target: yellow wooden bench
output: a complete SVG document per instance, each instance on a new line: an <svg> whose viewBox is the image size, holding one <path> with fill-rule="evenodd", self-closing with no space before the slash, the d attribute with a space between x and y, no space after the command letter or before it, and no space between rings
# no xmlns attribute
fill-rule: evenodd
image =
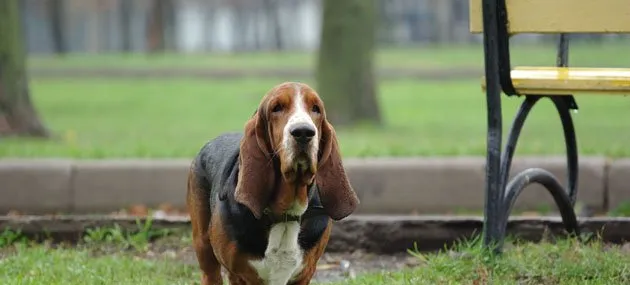
<svg viewBox="0 0 630 285"><path fill-rule="evenodd" d="M472 33L483 33L485 73L482 86L486 94L487 110L487 150L483 242L486 247L492 247L498 254L501 250L512 205L526 186L532 183L542 184L553 197L568 232L580 234L574 208L577 192L578 154L574 128L570 111L577 108L573 94L630 94L630 68L590 68L568 67L568 38L571 33L630 33L630 0L470 0L470 29ZM563 186L549 171L538 168L531 168L517 174L508 182L511 164L520 132L531 109L541 98L548 98L553 102L562 122L567 152L568 184ZM560 34L556 67L538 67L532 66L510 67L509 36L522 33ZM501 93L525 98L513 121L505 146L502 151L502 126ZM618 56L630 56L630 44L627 53Z"/></svg>
<svg viewBox="0 0 630 285"><path fill-rule="evenodd" d="M630 0L505 0L508 19L508 33L512 35L522 33L630 33ZM526 67L515 67L511 72L512 81L515 89L520 94L551 94L556 95L590 93L602 93L626 95L630 95L630 68L576 68L538 67L528 66ZM482 0L470 0L470 29L472 33L483 33ZM627 54L619 56L630 56L630 45ZM485 91L485 78L482 86Z"/></svg>
<svg viewBox="0 0 630 285"><path fill-rule="evenodd" d="M620 68L577 68L555 67L527 67L522 66L511 69L511 77L514 88L520 94L561 95L579 94L587 92L595 94L598 93L626 95L630 94L630 69ZM485 91L485 77L482 81L482 87ZM629 56L630 54L630 45L629 47Z"/></svg>

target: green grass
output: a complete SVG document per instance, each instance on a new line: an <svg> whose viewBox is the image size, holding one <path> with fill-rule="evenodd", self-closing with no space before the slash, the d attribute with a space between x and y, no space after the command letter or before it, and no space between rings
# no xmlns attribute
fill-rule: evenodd
<svg viewBox="0 0 630 285"><path fill-rule="evenodd" d="M0 284L60 284L190 284L192 280L199 281L199 268L190 263L186 264L176 259L176 255L148 255L151 251L156 249L155 245L166 239L172 244L168 247L173 252L173 247L182 248L189 245L191 241L189 231L183 232L174 230L170 231L153 229L151 221L138 222L136 230L125 231L117 225L111 228L89 228L75 248L66 244L36 243L25 238L21 233L7 230L0 232ZM168 244L162 242L162 246Z"/></svg>
<svg viewBox="0 0 630 285"><path fill-rule="evenodd" d="M600 243L596 243L586 246L573 240L563 240L553 244L546 242L539 244L528 243L518 244L506 250L502 258L492 259L487 255L483 253L478 246L465 245L453 254L437 254L420 256L424 261L424 265L411 269L395 272L379 273L362 276L351 282L334 283L340 285L375 285L386 284L390 285L407 284L550 284L557 285L592 284L628 284L630 280L630 255L617 247L607 247Z"/></svg>
<svg viewBox="0 0 630 285"><path fill-rule="evenodd" d="M38 246L32 247L18 246L14 255L0 259L0 283L5 285L18 284L22 285L33 284L61 285L86 284L192 284L198 284L199 274L196 266L183 264L172 260L151 260L138 258L124 253L117 253L101 256L96 256L88 249L51 248L46 246Z"/></svg>
<svg viewBox="0 0 630 285"><path fill-rule="evenodd" d="M63 57L34 56L29 59L29 66L37 68L63 67L70 68L80 67L87 68L99 67L120 68L182 68L186 67L215 69L227 67L234 69L243 68L252 69L272 68L276 69L289 68L315 68L317 54L312 52L284 52L280 53L266 52L249 53L223 54L222 53L182 55L178 54L148 55L144 54L106 54L92 55L88 54ZM377 50L376 65L382 68L439 68L458 67L483 68L483 49L481 44L469 45L427 46L399 48L381 48ZM588 67L630 67L630 57L625 56L630 45L629 41L613 41L600 44L577 42L572 44L570 52L570 65ZM555 65L555 44L526 44L512 43L512 57L514 65Z"/></svg>
<svg viewBox="0 0 630 285"><path fill-rule="evenodd" d="M0 157L50 157L95 158L147 157L157 158L192 157L204 142L225 131L240 131L265 92L280 81L271 79L227 80L103 80L33 80L31 85L34 102L45 122L58 137L51 140L3 139L0 143ZM395 80L380 82L379 99L386 127L363 126L351 128L337 128L343 156L348 157L385 156L410 156L485 155L486 114L485 99L478 80L458 81L428 81ZM630 156L630 113L630 99L617 96L583 96L577 98L581 110L574 116L580 153L588 155ZM551 102L543 101L533 110L522 134L517 153L534 155L561 154L564 150L561 126ZM521 100L514 98L504 98L505 130Z"/></svg>
<svg viewBox="0 0 630 285"><path fill-rule="evenodd" d="M426 254L410 251L419 261L420 265L400 271L378 272L360 275L355 279L335 283L330 285L433 284L552 284L556 285L591 284L628 284L630 280L630 254L620 246L606 245L597 241L586 244L579 243L572 239L567 239L554 242L530 243L508 243L502 256L494 258L482 251L477 242L464 242L453 250L439 253ZM8 250L0 251L0 284L12 285L45 284L55 285L94 284L199 284L199 271L195 263L183 262L173 256L150 257L131 251L114 251L107 253L98 253L99 244L83 245L76 248L43 244L18 243Z"/></svg>

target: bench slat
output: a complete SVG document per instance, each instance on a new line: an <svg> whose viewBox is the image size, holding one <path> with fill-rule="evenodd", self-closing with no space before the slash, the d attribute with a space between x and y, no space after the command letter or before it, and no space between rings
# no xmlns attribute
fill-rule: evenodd
<svg viewBox="0 0 630 285"><path fill-rule="evenodd" d="M567 68L545 67L516 67L511 72L512 81L516 90L521 94L560 95L565 95L583 93L600 93L626 95L630 95L630 69L616 68ZM485 91L485 78L482 82L482 87Z"/></svg>
<svg viewBox="0 0 630 285"><path fill-rule="evenodd" d="M510 34L525 33L625 33L630 32L630 0L506 0L509 24L508 28ZM482 0L470 0L470 29L472 33L483 33L482 8Z"/></svg>

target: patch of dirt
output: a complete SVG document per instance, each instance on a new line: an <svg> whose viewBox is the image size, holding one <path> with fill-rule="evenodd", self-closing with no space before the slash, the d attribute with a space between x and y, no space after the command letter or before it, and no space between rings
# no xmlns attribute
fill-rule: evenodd
<svg viewBox="0 0 630 285"><path fill-rule="evenodd" d="M317 270L315 275L313 281L319 283L334 282L356 277L358 275L368 273L386 271L393 271L420 265L421 264L419 259L407 254L385 255L378 255L362 252L356 252L352 253L325 253L319 261ZM193 248L189 247L171 248L162 248L163 251L155 250L149 250L141 256L145 258L169 259L178 261L190 265L197 266L197 262Z"/></svg>
<svg viewBox="0 0 630 285"><path fill-rule="evenodd" d="M319 283L324 282L333 282L355 277L360 274L374 272L400 270L401 269L421 265L421 260L408 254L382 255L373 254L361 251L356 251L352 253L325 253L319 261L317 270L313 280ZM138 257L153 259L169 259L176 260L185 264L197 266L197 261L189 240L182 240L181 237L174 236L160 239L150 245L148 250L142 253L138 253Z"/></svg>
<svg viewBox="0 0 630 285"><path fill-rule="evenodd" d="M0 260L1 260L11 255L14 255L15 253L15 249L12 247L7 247L5 248L0 248Z"/></svg>
<svg viewBox="0 0 630 285"><path fill-rule="evenodd" d="M339 281L356 277L358 275L368 273L386 271L393 271L420 265L421 260L408 254L382 255L373 254L361 251L356 251L352 253L325 253L319 261L317 270L313 280L318 283L323 283ZM157 240L149 245L147 251L126 250L127 254L141 258L159 260L170 260L197 267L197 260L194 251L190 245L191 241L180 236L169 236ZM117 253L121 252L120 246L104 244L97 246L88 246L95 256ZM2 251L0 251L0 256L2 256Z"/></svg>
<svg viewBox="0 0 630 285"><path fill-rule="evenodd" d="M408 254L384 255L378 255L362 252L355 252L353 253L325 253L320 260L318 264L318 268L314 277L314 281L321 282L333 282L355 277L360 274L372 273L376 273L384 271L394 271L421 265L421 260Z"/></svg>

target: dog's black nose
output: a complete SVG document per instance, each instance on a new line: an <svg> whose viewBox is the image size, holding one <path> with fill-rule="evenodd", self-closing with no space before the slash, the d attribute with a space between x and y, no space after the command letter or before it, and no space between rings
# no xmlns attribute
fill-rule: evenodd
<svg viewBox="0 0 630 285"><path fill-rule="evenodd" d="M315 135L315 131L314 127L308 124L297 124L291 128L290 133L298 143L306 143L310 141Z"/></svg>

